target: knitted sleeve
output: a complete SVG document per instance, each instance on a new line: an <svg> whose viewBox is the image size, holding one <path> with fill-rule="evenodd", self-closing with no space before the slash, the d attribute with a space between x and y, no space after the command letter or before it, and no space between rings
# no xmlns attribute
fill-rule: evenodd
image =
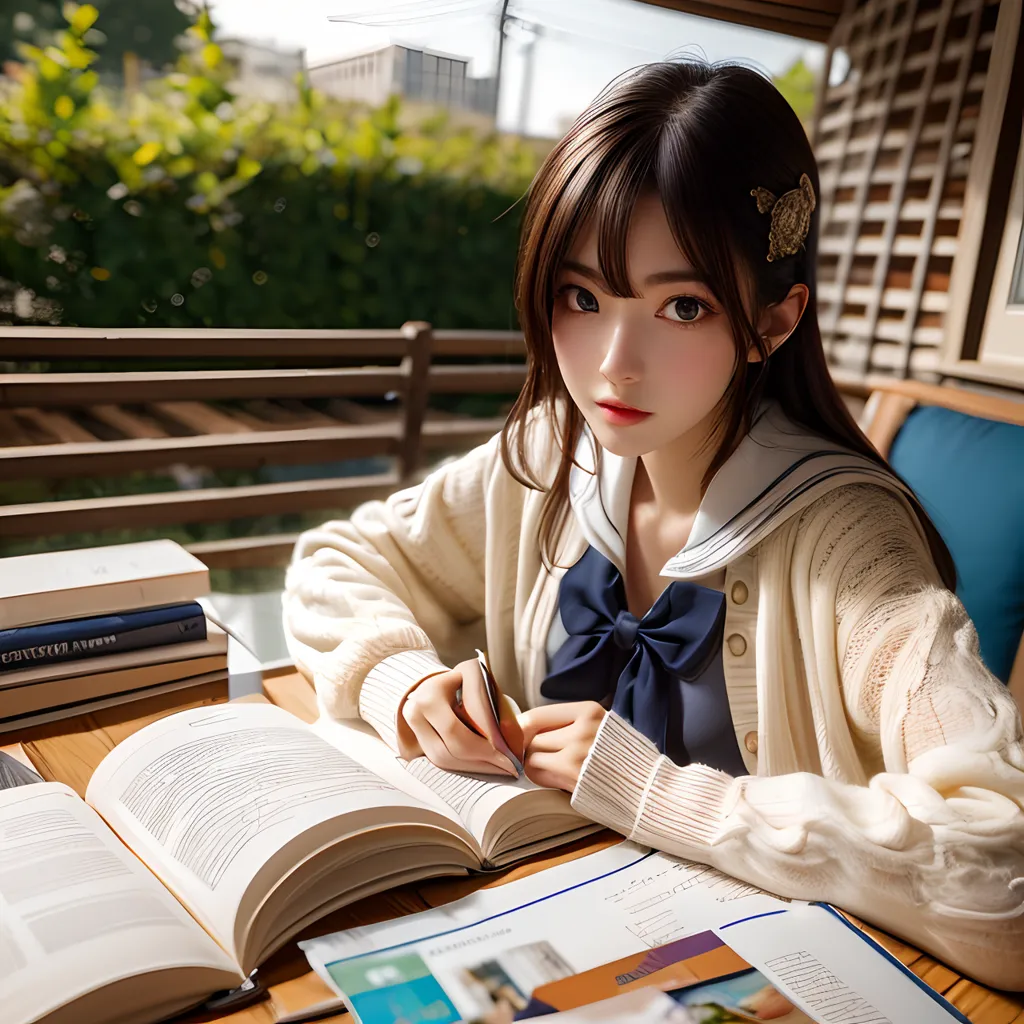
<svg viewBox="0 0 1024 1024"><path fill-rule="evenodd" d="M792 672L802 677L820 744L821 770L735 778L701 765L675 766L619 717L607 715L572 796L577 810L646 844L709 865L788 898L832 902L940 957L968 975L1000 988L1024 989L1024 743L1020 717L1013 699L980 661L976 632L957 598L941 587L922 539L903 504L877 487L840 488L802 514L789 574L800 650ZM829 757L837 744L853 752L852 758ZM839 768L860 764L860 778Z"/></svg>
<svg viewBox="0 0 1024 1024"><path fill-rule="evenodd" d="M284 624L289 650L298 668L314 682L323 712L337 718L363 717L394 749L396 713L405 694L424 677L446 670L431 639L440 645L483 615L484 590L485 524L484 505L487 480L500 459L497 434L491 441L433 472L420 484L355 509L349 520L328 522L300 535L287 573L283 604Z"/></svg>

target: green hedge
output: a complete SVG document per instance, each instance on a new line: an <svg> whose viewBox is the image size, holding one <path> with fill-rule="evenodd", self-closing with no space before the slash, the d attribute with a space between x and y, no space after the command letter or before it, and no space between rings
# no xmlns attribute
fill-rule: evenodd
<svg viewBox="0 0 1024 1024"><path fill-rule="evenodd" d="M302 85L298 103L286 108L237 100L224 86L231 75L204 14L190 32L191 44L174 73L128 98L100 88L83 37L97 17L93 7L67 5L68 29L46 51L25 47L21 79L0 93L0 276L35 294L33 319L78 326L225 327L393 327L408 319L425 319L441 327L512 327L511 285L521 197L536 167L537 153L513 138L452 128L442 117L420 127L405 126L397 102L371 112L330 101Z"/></svg>

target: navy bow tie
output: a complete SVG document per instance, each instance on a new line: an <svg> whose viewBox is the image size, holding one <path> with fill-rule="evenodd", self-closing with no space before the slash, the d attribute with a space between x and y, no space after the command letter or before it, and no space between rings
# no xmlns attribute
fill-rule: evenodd
<svg viewBox="0 0 1024 1024"><path fill-rule="evenodd" d="M687 581L674 581L665 589L641 620L627 610L624 581L618 569L596 549L591 548L566 572L559 586L559 610L568 638L549 663L549 671L541 687L541 694L548 699L567 701L591 700L603 703L612 695L612 710L627 720L665 752L672 678L694 681L703 673L720 646L726 599L722 593Z"/></svg>

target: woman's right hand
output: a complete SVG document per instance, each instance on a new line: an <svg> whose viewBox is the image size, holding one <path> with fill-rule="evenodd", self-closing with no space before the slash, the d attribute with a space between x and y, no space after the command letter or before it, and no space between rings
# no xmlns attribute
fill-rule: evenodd
<svg viewBox="0 0 1024 1024"><path fill-rule="evenodd" d="M441 769L482 774L501 774L517 778L518 774L509 759L497 749L491 735L497 727L494 722L480 665L476 659L470 659L443 673L427 677L406 696L398 714L399 753L406 761L423 755ZM458 706L457 695L461 687L462 707ZM465 723L467 719L479 732Z"/></svg>

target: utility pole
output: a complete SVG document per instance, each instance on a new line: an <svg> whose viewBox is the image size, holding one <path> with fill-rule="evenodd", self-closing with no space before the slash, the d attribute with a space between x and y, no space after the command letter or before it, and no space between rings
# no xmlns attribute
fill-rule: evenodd
<svg viewBox="0 0 1024 1024"><path fill-rule="evenodd" d="M540 25L533 25L533 31L524 47L524 62L523 77L520 96L520 103L518 121L518 135L526 137L527 131L530 103L532 96L532 90L534 71L535 48L542 30Z"/></svg>
<svg viewBox="0 0 1024 1024"><path fill-rule="evenodd" d="M505 35L505 25L508 18L508 12L509 0L502 0L498 22L498 40L496 61L493 108L494 117L497 122L503 54Z"/></svg>

